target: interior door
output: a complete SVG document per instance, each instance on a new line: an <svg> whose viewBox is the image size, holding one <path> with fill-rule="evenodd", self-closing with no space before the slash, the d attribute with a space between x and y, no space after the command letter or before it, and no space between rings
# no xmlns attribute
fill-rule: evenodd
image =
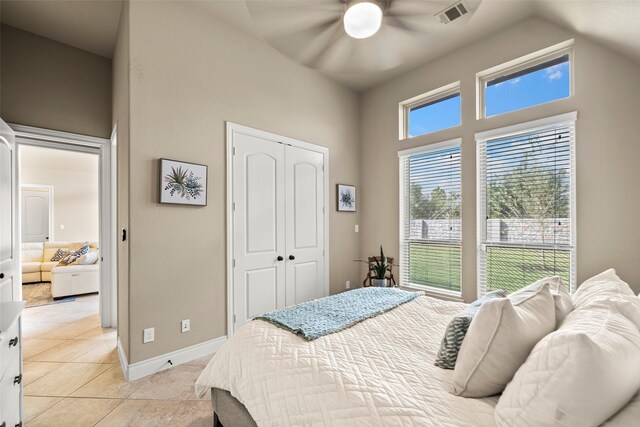
<svg viewBox="0 0 640 427"><path fill-rule="evenodd" d="M284 146L280 143L236 132L233 143L233 213L234 269L233 273L234 311L234 331L253 317L285 306L285 243Z"/></svg>
<svg viewBox="0 0 640 427"><path fill-rule="evenodd" d="M285 179L285 194L287 218L286 223L286 304L291 305L300 303L325 296L324 237L324 190L324 157L322 153L291 146L286 146Z"/></svg>
<svg viewBox="0 0 640 427"><path fill-rule="evenodd" d="M287 218L286 238L287 244L287 305L297 304L324 296L325 292L324 268L324 157L321 153L287 145L285 153L286 158L285 167L285 194Z"/></svg>
<svg viewBox="0 0 640 427"><path fill-rule="evenodd" d="M0 302L12 301L20 299L15 281L14 275L18 274L17 267L17 255L15 237L13 231L16 227L14 218L15 206L14 186L16 178L16 165L15 134L0 118Z"/></svg>
<svg viewBox="0 0 640 427"><path fill-rule="evenodd" d="M49 188L45 187L21 187L21 214L22 242L44 242L49 241L50 233L50 195Z"/></svg>

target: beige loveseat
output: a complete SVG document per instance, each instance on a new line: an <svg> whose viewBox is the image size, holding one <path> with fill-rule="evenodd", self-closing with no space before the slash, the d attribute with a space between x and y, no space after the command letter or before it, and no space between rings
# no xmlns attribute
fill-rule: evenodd
<svg viewBox="0 0 640 427"><path fill-rule="evenodd" d="M51 261L51 259L58 249L68 250L71 245L75 245L78 243L68 242L49 242L43 243L40 242L36 243L22 243L22 283L50 282L52 279L52 270L58 263L58 261ZM90 250L97 250L98 245L97 242L89 242Z"/></svg>

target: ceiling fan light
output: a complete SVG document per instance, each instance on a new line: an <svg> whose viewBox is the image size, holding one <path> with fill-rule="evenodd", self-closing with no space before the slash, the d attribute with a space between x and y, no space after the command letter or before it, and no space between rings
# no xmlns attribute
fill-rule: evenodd
<svg viewBox="0 0 640 427"><path fill-rule="evenodd" d="M370 2L359 2L349 7L345 13L343 19L345 32L353 38L362 39L370 37L377 33L381 26L383 13L379 6Z"/></svg>

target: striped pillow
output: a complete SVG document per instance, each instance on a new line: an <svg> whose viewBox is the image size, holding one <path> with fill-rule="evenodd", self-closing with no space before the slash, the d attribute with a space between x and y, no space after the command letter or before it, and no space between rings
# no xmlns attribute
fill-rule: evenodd
<svg viewBox="0 0 640 427"><path fill-rule="evenodd" d="M448 326L444 336L437 356L435 362L435 366L445 369L453 370L455 366L462 343L473 318L482 304L487 300L506 297L508 293L504 290L497 290L489 293L472 303L463 311L454 317Z"/></svg>
<svg viewBox="0 0 640 427"><path fill-rule="evenodd" d="M89 252L90 249L88 245L84 245L79 249L73 252L72 252L62 259L60 260L59 265L67 265L71 264L83 255Z"/></svg>

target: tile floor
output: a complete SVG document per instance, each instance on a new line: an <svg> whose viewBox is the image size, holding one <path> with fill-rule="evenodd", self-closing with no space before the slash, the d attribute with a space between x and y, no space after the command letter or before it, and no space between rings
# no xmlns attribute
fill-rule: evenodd
<svg viewBox="0 0 640 427"><path fill-rule="evenodd" d="M116 349L116 330L101 328L98 314L98 296L93 295L78 298L73 302L26 308L23 317L24 397L24 421L26 426L65 426L69 427L98 426L211 426L213 422L210 399L198 400L195 395L193 385L210 357L204 358L160 372L145 378L130 382L124 381Z"/></svg>

